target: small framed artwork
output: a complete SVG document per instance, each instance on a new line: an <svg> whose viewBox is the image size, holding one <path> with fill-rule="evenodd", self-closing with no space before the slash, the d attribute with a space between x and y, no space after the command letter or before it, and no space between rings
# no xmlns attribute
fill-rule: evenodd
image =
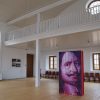
<svg viewBox="0 0 100 100"><path fill-rule="evenodd" d="M17 59L13 58L12 61L12 67L21 67L21 59Z"/></svg>
<svg viewBox="0 0 100 100"><path fill-rule="evenodd" d="M12 67L16 67L16 64L14 63L12 63Z"/></svg>
<svg viewBox="0 0 100 100"><path fill-rule="evenodd" d="M19 63L15 65L17 66L15 67L21 67Z"/></svg>
<svg viewBox="0 0 100 100"><path fill-rule="evenodd" d="M12 59L12 62L16 62L16 59Z"/></svg>
<svg viewBox="0 0 100 100"><path fill-rule="evenodd" d="M21 62L21 60L20 59L16 59L16 62Z"/></svg>

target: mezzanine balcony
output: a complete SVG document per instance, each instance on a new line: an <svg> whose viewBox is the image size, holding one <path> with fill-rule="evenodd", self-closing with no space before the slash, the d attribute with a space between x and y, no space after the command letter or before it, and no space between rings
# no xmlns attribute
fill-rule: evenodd
<svg viewBox="0 0 100 100"><path fill-rule="evenodd" d="M88 9L88 11L87 11L82 8L81 11L79 8L79 10L75 12L73 11L67 14L63 13L62 12L59 16L46 20L40 22L39 30L39 34L36 33L36 24L33 24L23 28L20 28L20 29L9 32L5 40L7 42L15 40L24 38L26 39L28 37L34 37L33 40L36 38L40 38L41 40L41 38L53 36L66 34L70 34L78 32L91 30L98 29L100 28L100 14L97 12L100 10L100 6L99 6L95 8L93 7ZM95 11L94 13L96 14L93 14L93 12L94 10ZM92 15L91 13L92 11Z"/></svg>

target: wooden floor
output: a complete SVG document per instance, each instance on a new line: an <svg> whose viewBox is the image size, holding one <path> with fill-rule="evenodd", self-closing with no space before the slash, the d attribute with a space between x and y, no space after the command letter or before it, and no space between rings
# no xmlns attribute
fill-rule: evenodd
<svg viewBox="0 0 100 100"><path fill-rule="evenodd" d="M28 79L24 79L14 80L0 81L0 100L100 100L100 83L85 83L85 95L81 97L75 96L68 96L60 95L58 91L59 87L58 89L58 82L57 80L41 79L41 86L39 88L35 88L34 85L34 79L30 78Z"/></svg>

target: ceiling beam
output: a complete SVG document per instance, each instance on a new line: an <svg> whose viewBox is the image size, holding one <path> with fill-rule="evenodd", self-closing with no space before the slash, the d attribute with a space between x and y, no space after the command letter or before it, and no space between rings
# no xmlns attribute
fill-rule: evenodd
<svg viewBox="0 0 100 100"><path fill-rule="evenodd" d="M48 10L61 5L68 2L73 1L71 0L62 0L58 1L52 4L46 6L34 11L24 15L13 20L8 22L8 25L13 24L16 22L20 21L27 18L31 17L37 14Z"/></svg>

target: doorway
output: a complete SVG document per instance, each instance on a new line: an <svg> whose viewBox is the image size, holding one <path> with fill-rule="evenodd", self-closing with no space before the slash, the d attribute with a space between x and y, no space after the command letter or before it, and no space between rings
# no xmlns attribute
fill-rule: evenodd
<svg viewBox="0 0 100 100"><path fill-rule="evenodd" d="M27 77L33 77L33 64L34 58L33 54L27 54Z"/></svg>

